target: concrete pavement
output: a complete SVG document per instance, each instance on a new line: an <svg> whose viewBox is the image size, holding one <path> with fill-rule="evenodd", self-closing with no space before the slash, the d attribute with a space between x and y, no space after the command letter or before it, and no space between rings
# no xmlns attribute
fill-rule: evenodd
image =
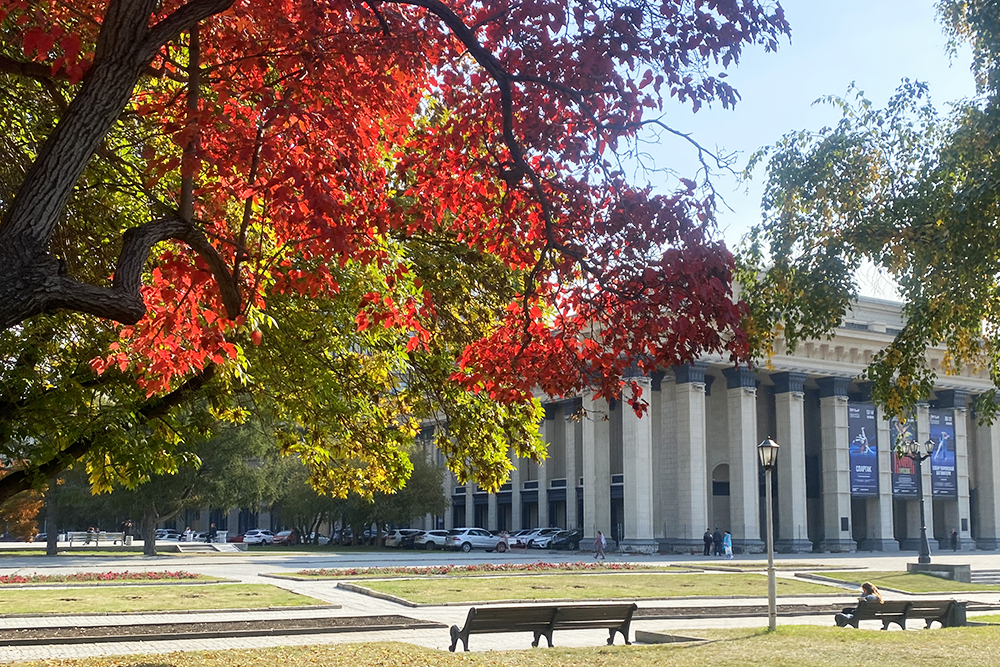
<svg viewBox="0 0 1000 667"><path fill-rule="evenodd" d="M451 625L464 623L468 606L434 606L412 607L336 588L336 581L297 581L261 576L274 573L292 574L302 569L380 565L428 565L444 563L566 561L588 560L590 555L542 552L506 554L458 554L395 552L380 553L284 554L251 551L245 554L114 558L71 556L53 558L8 556L0 557L0 573L59 573L86 571L180 569L253 583L268 583L340 606L336 609L291 611L219 612L172 614L108 615L33 618L0 616L1 628L33 627L58 624L98 625L172 622L171 619L216 621L252 618L379 615L394 614ZM446 628L427 630L399 630L375 632L347 632L276 637L201 639L13 647L0 647L0 663L42 659L135 654L160 654L181 651L254 648L299 645L317 645L375 641L399 641L446 651L451 639ZM730 598L639 600L640 608L700 605L719 609L714 618L633 621L631 637L636 630L689 632L701 628L766 626L766 615L747 617L726 616L727 605L766 604L766 598ZM912 554L804 554L779 557L777 563L801 565L804 571L811 567L866 568L877 570L901 570L916 557ZM475 635L470 641L470 649L477 651L530 648L530 634ZM1000 557L986 552L934 554L935 562L971 563L973 570L998 569ZM599 646L606 642L607 631L558 632L554 637L558 646ZM782 598L778 601L820 605L849 603L856 593L847 586L841 595ZM703 563L708 566L725 562L715 558L654 556L650 557L628 557L628 561L656 563ZM832 625L830 614L779 619L779 623ZM956 595L962 599L1000 603L1000 593ZM729 564L762 565L761 558L737 558Z"/></svg>

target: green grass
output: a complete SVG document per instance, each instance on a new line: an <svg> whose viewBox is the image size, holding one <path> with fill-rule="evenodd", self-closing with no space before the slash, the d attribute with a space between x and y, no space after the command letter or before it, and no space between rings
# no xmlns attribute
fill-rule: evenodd
<svg viewBox="0 0 1000 667"><path fill-rule="evenodd" d="M619 645L582 648L553 648L463 653L451 653L399 643L377 643L290 647L250 650L222 650L208 652L43 661L35 665L87 667L239 667L262 665L309 667L356 667L360 665L377 665L381 667L591 667L688 667L704 665L714 667L952 667L995 667L1000 661L1000 634L993 628L958 628L927 631L887 632L806 626L781 626L772 635L759 630L685 631L686 634L712 639L703 643L627 647ZM509 634L511 647L529 646L530 634Z"/></svg>
<svg viewBox="0 0 1000 667"><path fill-rule="evenodd" d="M564 574L494 577L455 577L446 579L406 579L365 581L365 587L418 603L473 602L496 600L593 599L626 598L662 598L684 596L766 596L767 578L762 574L728 574L617 573L613 574ZM779 577L777 581L777 595L810 594L834 594L842 592L829 586Z"/></svg>
<svg viewBox="0 0 1000 667"><path fill-rule="evenodd" d="M292 593L270 585L250 584L220 584L207 586L160 585L146 586L133 585L111 588L34 589L0 590L0 613L117 613L129 611L160 611L204 609L259 608L325 604L317 599Z"/></svg>
<svg viewBox="0 0 1000 667"><path fill-rule="evenodd" d="M128 547L112 550L106 550L88 547L60 547L57 557L62 556L113 557L135 557L143 555L142 548ZM47 556L44 547L40 549L0 549L0 557L12 557Z"/></svg>
<svg viewBox="0 0 1000 667"><path fill-rule="evenodd" d="M824 572L822 576L840 580L848 583L870 581L880 588L894 589L912 593L958 592L965 591L1000 591L1000 585L972 584L948 580L927 574L892 571L865 571L848 572Z"/></svg>

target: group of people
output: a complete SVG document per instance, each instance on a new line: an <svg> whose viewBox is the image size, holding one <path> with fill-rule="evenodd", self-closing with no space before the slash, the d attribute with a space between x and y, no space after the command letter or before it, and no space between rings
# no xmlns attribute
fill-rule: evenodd
<svg viewBox="0 0 1000 667"><path fill-rule="evenodd" d="M732 536L730 531L721 532L716 527L713 533L712 529L706 528L703 538L705 556L715 555L716 556L724 556L728 559L733 559L733 549Z"/></svg>

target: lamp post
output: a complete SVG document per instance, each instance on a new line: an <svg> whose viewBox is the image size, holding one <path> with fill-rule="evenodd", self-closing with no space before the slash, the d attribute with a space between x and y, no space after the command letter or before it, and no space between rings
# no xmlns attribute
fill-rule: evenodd
<svg viewBox="0 0 1000 667"><path fill-rule="evenodd" d="M768 563L767 571L768 583L768 623L769 631L776 631L776 585L774 565L774 548L772 506L772 472L776 466L779 445L771 439L767 438L759 444L757 449L760 463L765 472L766 531Z"/></svg>
<svg viewBox="0 0 1000 667"><path fill-rule="evenodd" d="M931 564L930 549L925 518L925 510L921 463L930 457L934 449L935 443L931 440L927 440L923 445L925 453L921 453L921 445L915 439L905 439L897 447L896 455L900 458L910 458L915 464L917 479L919 508L920 512L920 537L918 563L923 564Z"/></svg>

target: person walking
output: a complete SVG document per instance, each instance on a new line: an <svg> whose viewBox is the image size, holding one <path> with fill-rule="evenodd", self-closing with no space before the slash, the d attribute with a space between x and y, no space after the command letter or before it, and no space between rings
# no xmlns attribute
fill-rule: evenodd
<svg viewBox="0 0 1000 667"><path fill-rule="evenodd" d="M713 536L711 530L707 527L703 536L704 550L704 556L710 556L713 544Z"/></svg>
<svg viewBox="0 0 1000 667"><path fill-rule="evenodd" d="M714 532L712 536L714 551L714 555L719 556L723 555L723 536L717 527L716 527Z"/></svg>
<svg viewBox="0 0 1000 667"><path fill-rule="evenodd" d="M601 531L598 531L594 541L595 553L595 559L602 559L606 560L605 551L606 539Z"/></svg>
<svg viewBox="0 0 1000 667"><path fill-rule="evenodd" d="M726 559L733 559L733 548L731 532L727 530L723 538L723 547Z"/></svg>
<svg viewBox="0 0 1000 667"><path fill-rule="evenodd" d="M953 551L957 553L958 547L958 535L957 530L953 529L950 534L950 544Z"/></svg>

